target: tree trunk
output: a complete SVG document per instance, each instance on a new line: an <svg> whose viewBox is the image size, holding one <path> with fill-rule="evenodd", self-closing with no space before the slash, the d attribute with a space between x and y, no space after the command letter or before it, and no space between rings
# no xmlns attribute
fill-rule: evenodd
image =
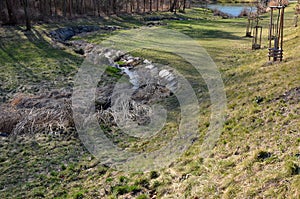
<svg viewBox="0 0 300 199"><path fill-rule="evenodd" d="M15 13L13 9L12 2L13 4L12 0L6 0L6 5L8 13L9 21L8 23L13 25L17 23L17 19Z"/></svg>
<svg viewBox="0 0 300 199"><path fill-rule="evenodd" d="M72 0L69 0L69 16L72 17Z"/></svg>
<svg viewBox="0 0 300 199"><path fill-rule="evenodd" d="M101 2L98 0L97 1L98 13L98 17L102 16L101 15Z"/></svg>
<svg viewBox="0 0 300 199"><path fill-rule="evenodd" d="M149 2L150 6L149 4L150 10L151 13L152 11L152 0L150 0Z"/></svg>
<svg viewBox="0 0 300 199"><path fill-rule="evenodd" d="M126 0L125 7L126 13L130 12L128 10L128 6L129 2L130 1Z"/></svg>
<svg viewBox="0 0 300 199"><path fill-rule="evenodd" d="M137 10L136 8L138 14L139 12L140 14L140 0L137 0Z"/></svg>
<svg viewBox="0 0 300 199"><path fill-rule="evenodd" d="M134 0L131 0L130 3L130 9L131 9L130 13L133 13L135 9L135 4Z"/></svg>
<svg viewBox="0 0 300 199"><path fill-rule="evenodd" d="M57 7L56 0L54 0L53 4L54 2L54 15L57 16Z"/></svg>
<svg viewBox="0 0 300 199"><path fill-rule="evenodd" d="M67 4L66 0L63 0L63 16L66 17L66 4Z"/></svg>
<svg viewBox="0 0 300 199"><path fill-rule="evenodd" d="M84 0L81 0L81 14L86 14L86 4Z"/></svg>
<svg viewBox="0 0 300 199"><path fill-rule="evenodd" d="M113 4L112 8L113 10L113 14L117 14L117 9L116 0L112 0Z"/></svg>
<svg viewBox="0 0 300 199"><path fill-rule="evenodd" d="M171 6L170 11L170 12L174 12L174 14L176 14L177 4L178 0L174 0Z"/></svg>
<svg viewBox="0 0 300 199"><path fill-rule="evenodd" d="M165 4L164 0L161 0L161 4L160 2L161 6L161 10L164 11L164 2Z"/></svg>
<svg viewBox="0 0 300 199"><path fill-rule="evenodd" d="M31 26L28 10L28 0L23 0L23 5L25 17L26 25L26 30L29 31L31 30Z"/></svg>
<svg viewBox="0 0 300 199"><path fill-rule="evenodd" d="M45 16L48 15L47 10L46 12L47 8L46 5L46 1L45 0L41 0L40 3L40 11L44 17Z"/></svg>
<svg viewBox="0 0 300 199"><path fill-rule="evenodd" d="M52 0L49 0L49 6L50 16L52 16L53 15L52 10Z"/></svg>

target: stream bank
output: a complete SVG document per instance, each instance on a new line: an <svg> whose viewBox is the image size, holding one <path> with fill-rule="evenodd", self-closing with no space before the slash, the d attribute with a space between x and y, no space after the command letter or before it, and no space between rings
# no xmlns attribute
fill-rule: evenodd
<svg viewBox="0 0 300 199"><path fill-rule="evenodd" d="M68 41L75 32L79 34L92 31L98 31L98 28L87 26L91 28L82 27L78 28L72 28L68 27L58 29L49 33L51 37L55 42L59 42L69 48L71 48L76 52L80 48L84 57L91 54L98 55L105 52L105 54L111 64L104 73L102 77L99 77L99 83L96 92L95 106L98 111L98 115L99 121L104 123L111 127L115 125L117 116L112 107L114 103L112 100L116 85L118 88L120 78L127 79L126 81L130 83L123 88L131 90L130 100L126 103L130 104L131 109L125 110L128 111L128 118L123 119L135 120L140 124L146 124L151 111L148 106L156 103L170 97L177 86L176 76L170 71L161 68L150 61L139 57L135 57L125 53L111 49L100 48L93 44L78 40L74 41ZM0 132L10 135L18 135L27 133L32 134L35 132L42 132L52 134L58 134L72 132L74 129L74 124L72 116L71 104L72 88L58 89L45 92L38 92L35 94L17 94L7 103L0 106L3 112L0 118ZM118 28L110 26L109 31L117 30Z"/></svg>

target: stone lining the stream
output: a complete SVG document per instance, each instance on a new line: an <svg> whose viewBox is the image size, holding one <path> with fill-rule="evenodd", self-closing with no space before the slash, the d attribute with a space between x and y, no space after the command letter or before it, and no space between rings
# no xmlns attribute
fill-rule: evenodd
<svg viewBox="0 0 300 199"><path fill-rule="evenodd" d="M146 59L143 59L139 57L134 57L128 54L121 53L120 51L118 55L113 55L114 51L111 51L109 56L107 56L111 59L110 63L114 63L111 65L120 69L128 75L130 81L133 86L132 90L133 89L140 89L141 87L145 87L145 85L150 84L159 85L165 87L171 91L175 91L177 87L177 81L175 75L171 72L165 69L159 69L156 64ZM114 56L116 58L112 59L110 58L110 56Z"/></svg>
<svg viewBox="0 0 300 199"><path fill-rule="evenodd" d="M118 29L119 29L119 27L113 26L76 26L72 27L69 27L59 28L55 30L49 32L49 36L56 41L64 43L62 42L64 42L70 39L74 36L79 34L84 33L92 32L101 30L110 31L114 31Z"/></svg>
<svg viewBox="0 0 300 199"><path fill-rule="evenodd" d="M146 59L143 59L139 57L135 57L129 54L125 54L124 52L116 50L97 47L85 56L90 57L102 55L109 59L110 66L115 67L119 69L128 76L129 81L131 85L122 85L118 82L111 82L105 78L101 77L100 85L97 89L95 102L102 115L113 115L112 104L112 98L115 92L121 92L125 89L131 89L129 100L127 103L141 107L145 107L144 113L147 112L147 106L158 102L172 95L172 92L176 91L178 84L176 76L172 71L161 68L157 65ZM139 124L143 124L146 117L137 113L130 113L131 116L137 120ZM111 117L109 121L113 120Z"/></svg>
<svg viewBox="0 0 300 199"><path fill-rule="evenodd" d="M144 93L145 97L149 100L148 94L145 92L155 93L153 89L157 89L158 91L163 92L161 96L167 97L171 91L176 89L177 84L175 76L169 72L165 70L159 70L151 61L143 59L138 57L134 57L129 54L116 50L110 49L105 49L101 47L97 47L93 44L80 40L72 41L66 41L77 34L80 34L84 32L88 32L102 30L113 31L119 29L118 27L114 26L79 26L75 27L70 27L60 28L56 30L50 32L50 37L70 47L72 47L75 52L82 55L86 57L88 54L92 54L97 55L102 54L109 59L109 62L111 66L121 69L123 73L127 74L129 78L130 83L133 85L132 90L138 90L139 97L136 98L142 100L142 93ZM110 97L106 96L112 93L113 85L106 85L104 90L100 89L105 96L100 96L96 103L102 105L106 108L110 103ZM151 83L149 84L149 75L153 79ZM151 88L154 88L149 90L148 83ZM158 92L157 94L152 96L159 96ZM181 19L176 18L177 21ZM145 19L146 22L149 19ZM170 90L167 93L166 90ZM149 101L155 101L154 99ZM142 89L144 92L141 92ZM153 20L152 18L149 20Z"/></svg>

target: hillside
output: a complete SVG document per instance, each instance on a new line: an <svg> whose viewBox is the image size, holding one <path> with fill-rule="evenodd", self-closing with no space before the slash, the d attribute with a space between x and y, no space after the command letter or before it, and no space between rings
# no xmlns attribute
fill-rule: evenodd
<svg viewBox="0 0 300 199"><path fill-rule="evenodd" d="M150 15L132 15L114 16L106 20L87 19L51 24L34 25L31 32L26 32L22 26L8 26L0 27L0 77L1 105L0 170L0 198L182 198L300 198L300 84L300 60L299 55L300 45L300 34L299 27L293 27L294 8L295 4L291 4L286 10L284 37L284 61L276 63L268 62L267 38L268 14L263 15L263 48L255 51L251 50L251 39L245 37L246 19L241 18L221 19L200 8L188 9L186 13L176 15L182 20L174 20L172 13L158 13ZM187 151L167 168L145 172L121 172L100 164L98 160L84 146L72 124L55 134L35 126L44 122L30 118L23 118L25 130L20 128L16 134L10 131L16 123L9 123L19 117L18 106L20 101L44 94L58 101L65 98L59 98L60 94L69 94L74 84L73 80L84 59L84 57L61 43L52 41L48 33L58 28L79 25L102 25L117 26L121 29L114 32L100 31L74 36L71 41L82 40L89 43L98 44L102 41L127 29L137 28L144 24L140 18L165 17L162 26L185 34L202 46L212 58L221 74L224 83L227 100L227 106L223 130L208 158L202 158L200 149L210 122L211 104L204 81L185 60L171 53L141 49L130 52L134 56L172 67L183 74L197 92L197 97L202 99L199 108L199 137ZM171 109L170 119L154 141L137 142L120 138L118 145L125 146L128 141L135 150L154 150L160 144L168 143L168 138L176 132L180 118L178 107L171 96L161 103ZM107 70L104 81L113 82L117 81L120 74L113 69ZM54 110L58 112L46 112L37 118L45 118L52 114L64 115L63 111L69 109L67 105ZM38 109L34 107L26 110L28 115ZM118 132L110 126L103 126L110 132Z"/></svg>

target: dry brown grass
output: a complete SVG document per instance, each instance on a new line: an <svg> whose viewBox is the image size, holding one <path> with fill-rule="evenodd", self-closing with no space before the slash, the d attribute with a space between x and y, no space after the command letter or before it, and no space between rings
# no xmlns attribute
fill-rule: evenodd
<svg viewBox="0 0 300 199"><path fill-rule="evenodd" d="M0 108L1 112L0 119L0 132L7 133L8 133L12 132L14 128L20 120L21 116L20 112L13 108L14 107L6 106L2 105Z"/></svg>
<svg viewBox="0 0 300 199"><path fill-rule="evenodd" d="M72 114L70 106L70 93L56 91L50 92L52 93L37 96L29 95L18 95L10 101L11 102L1 106L0 127L0 131L11 135L27 134L31 134L40 132L53 133L59 133L68 131L70 127L74 126L73 123Z"/></svg>

